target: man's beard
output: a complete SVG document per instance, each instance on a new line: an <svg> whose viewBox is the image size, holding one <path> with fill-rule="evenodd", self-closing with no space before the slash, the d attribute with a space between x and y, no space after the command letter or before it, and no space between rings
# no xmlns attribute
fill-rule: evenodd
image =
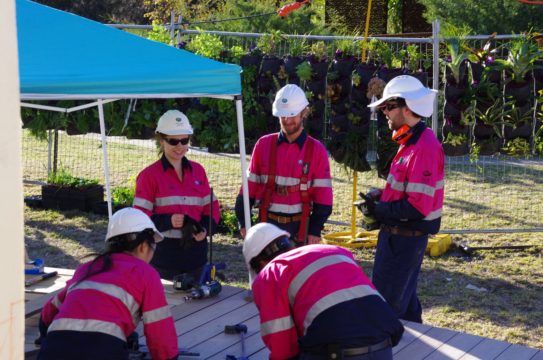
<svg viewBox="0 0 543 360"><path fill-rule="evenodd" d="M302 122L300 122L295 126L290 129L292 130L287 130L286 128L282 126L282 128L283 132L287 135L292 135L296 133L300 130L302 126Z"/></svg>

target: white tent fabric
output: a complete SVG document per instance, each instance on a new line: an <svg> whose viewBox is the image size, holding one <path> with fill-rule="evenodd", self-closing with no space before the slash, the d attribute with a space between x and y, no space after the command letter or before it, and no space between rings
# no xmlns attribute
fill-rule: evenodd
<svg viewBox="0 0 543 360"><path fill-rule="evenodd" d="M238 65L225 64L127 33L81 17L26 0L16 0L20 88L21 100L47 100L80 99L97 100L87 105L69 109L57 108L23 102L22 106L65 112L72 112L88 106L98 106L101 134L109 215L111 216L111 199L103 107L107 99L175 98L180 97L211 97L235 100L236 104L243 191L247 195L246 161L241 94L241 69ZM249 219L249 198L244 195L247 223Z"/></svg>

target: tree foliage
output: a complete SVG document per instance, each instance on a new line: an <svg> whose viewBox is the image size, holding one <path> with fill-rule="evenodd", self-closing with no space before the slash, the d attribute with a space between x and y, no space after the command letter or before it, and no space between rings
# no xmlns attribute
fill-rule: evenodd
<svg viewBox="0 0 543 360"><path fill-rule="evenodd" d="M143 0L125 0L121 1L115 0L87 0L83 1L71 0L36 0L37 2L54 8L73 13L103 23L110 23L141 24L145 22Z"/></svg>
<svg viewBox="0 0 543 360"><path fill-rule="evenodd" d="M501 34L519 33L532 29L540 32L543 28L543 6L523 4L515 0L439 0L419 0L419 2L425 6L427 10L424 15L426 19L430 22L434 19L438 19L444 23L448 23L456 27L467 27L472 34L490 34L494 32Z"/></svg>

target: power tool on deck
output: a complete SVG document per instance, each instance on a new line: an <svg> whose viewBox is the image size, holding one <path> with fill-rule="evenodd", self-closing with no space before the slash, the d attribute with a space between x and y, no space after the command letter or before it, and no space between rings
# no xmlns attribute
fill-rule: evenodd
<svg viewBox="0 0 543 360"><path fill-rule="evenodd" d="M209 261L203 268L199 279L196 279L189 274L182 274L178 275L173 278L173 288L176 290L190 291L190 294L184 297L186 302L192 299L201 299L218 295L222 289L222 287L217 278L225 279L217 270L222 270L226 268L225 263L218 263L216 264L212 262L213 254L213 200L214 196L213 191L213 187L210 190L210 197L209 230Z"/></svg>
<svg viewBox="0 0 543 360"><path fill-rule="evenodd" d="M361 211L362 215L361 224L364 229L368 231L377 230L380 226L380 222L376 219L374 215L375 207L378 202L380 198L382 193L380 189L374 189L376 188L370 190L367 194L359 193L360 200L355 202L354 205Z"/></svg>

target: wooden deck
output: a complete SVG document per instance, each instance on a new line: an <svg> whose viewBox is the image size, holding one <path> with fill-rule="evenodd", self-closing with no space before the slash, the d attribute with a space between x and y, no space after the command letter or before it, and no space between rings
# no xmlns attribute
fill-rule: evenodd
<svg viewBox="0 0 543 360"><path fill-rule="evenodd" d="M220 294L214 298L184 302L184 293L174 291L169 283L165 282L166 295L174 318L180 347L201 355L197 356L184 356L179 359L225 359L226 355L242 356L241 339L239 335L224 334L225 325L244 324L249 328L245 338L246 355L253 359L267 359L269 354L260 337L258 313L254 303L245 301L247 290L225 286ZM456 359L469 360L481 359L512 360L543 360L543 351L535 349L436 327L406 322L405 326L406 330L400 343L393 350L395 360L417 360L421 359L434 360ZM27 295L32 299L27 302L27 315L25 334L25 344L26 358L30 359L37 349L33 342L38 333L37 326L39 316L35 308L50 296L36 297L36 291L42 292L58 290L71 275L69 271L59 271L60 276L56 279L49 279L28 290ZM137 332L144 334L140 327ZM143 336L140 342L144 343Z"/></svg>

